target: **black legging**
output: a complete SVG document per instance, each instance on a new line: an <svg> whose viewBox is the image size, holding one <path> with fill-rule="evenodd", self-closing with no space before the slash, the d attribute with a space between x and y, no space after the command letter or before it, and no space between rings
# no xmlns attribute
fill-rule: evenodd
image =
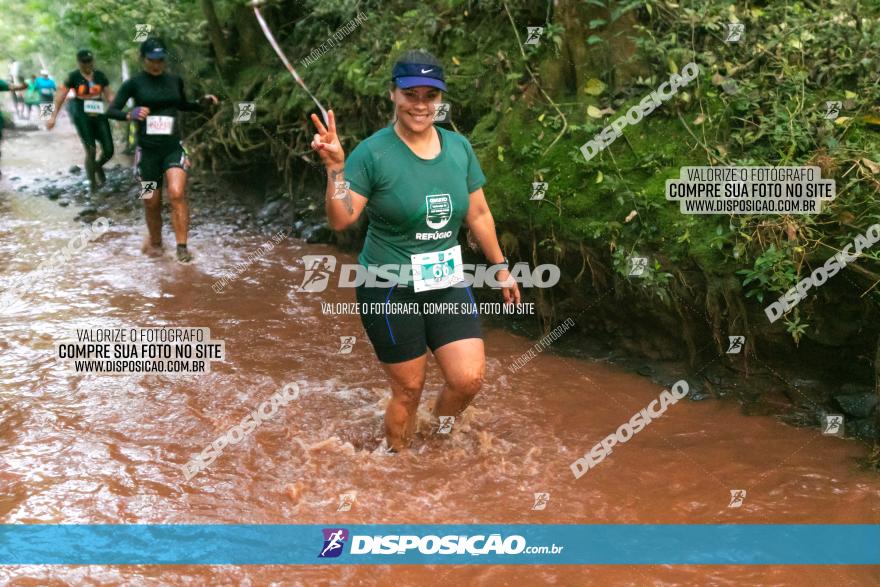
<svg viewBox="0 0 880 587"><path fill-rule="evenodd" d="M114 149L111 131L108 120L105 116L96 116L76 115L72 117L75 127L86 150L86 169L91 169L93 164L98 167L102 166L111 159L114 153ZM96 141L101 145L101 156L96 161Z"/></svg>

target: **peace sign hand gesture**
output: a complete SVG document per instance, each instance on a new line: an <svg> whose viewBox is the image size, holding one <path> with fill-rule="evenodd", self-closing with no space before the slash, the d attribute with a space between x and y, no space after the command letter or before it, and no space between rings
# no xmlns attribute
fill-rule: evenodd
<svg viewBox="0 0 880 587"><path fill-rule="evenodd" d="M328 110L328 115L329 129L325 127L316 114L312 113L311 118L318 132L314 136L311 146L320 156L326 168L338 168L344 165L345 159L345 155L342 147L336 132L335 116L332 110Z"/></svg>

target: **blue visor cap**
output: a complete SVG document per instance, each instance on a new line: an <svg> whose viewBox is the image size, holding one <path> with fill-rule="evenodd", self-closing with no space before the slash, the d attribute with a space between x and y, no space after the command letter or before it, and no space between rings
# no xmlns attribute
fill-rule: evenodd
<svg viewBox="0 0 880 587"><path fill-rule="evenodd" d="M436 88L442 91L447 91L442 67L438 65L407 63L396 63L393 68L392 75L392 79L399 88L404 89L420 86L427 86Z"/></svg>

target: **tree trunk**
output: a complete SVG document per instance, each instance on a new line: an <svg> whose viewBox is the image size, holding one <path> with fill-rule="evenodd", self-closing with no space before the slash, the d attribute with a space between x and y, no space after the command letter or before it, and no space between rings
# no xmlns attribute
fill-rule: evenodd
<svg viewBox="0 0 880 587"><path fill-rule="evenodd" d="M213 0L201 0L200 4L207 23L208 34L213 48L218 68L222 71L227 58L226 41L222 28L217 17L214 5Z"/></svg>

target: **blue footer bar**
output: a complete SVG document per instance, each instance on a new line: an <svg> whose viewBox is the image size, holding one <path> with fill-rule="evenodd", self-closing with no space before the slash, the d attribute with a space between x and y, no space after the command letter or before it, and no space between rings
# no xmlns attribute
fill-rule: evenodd
<svg viewBox="0 0 880 587"><path fill-rule="evenodd" d="M569 564L593 565L612 564L673 564L880 565L880 525L540 525L500 524L336 525L53 525L29 524L25 525L0 525L0 564L91 564L108 565L131 564Z"/></svg>

